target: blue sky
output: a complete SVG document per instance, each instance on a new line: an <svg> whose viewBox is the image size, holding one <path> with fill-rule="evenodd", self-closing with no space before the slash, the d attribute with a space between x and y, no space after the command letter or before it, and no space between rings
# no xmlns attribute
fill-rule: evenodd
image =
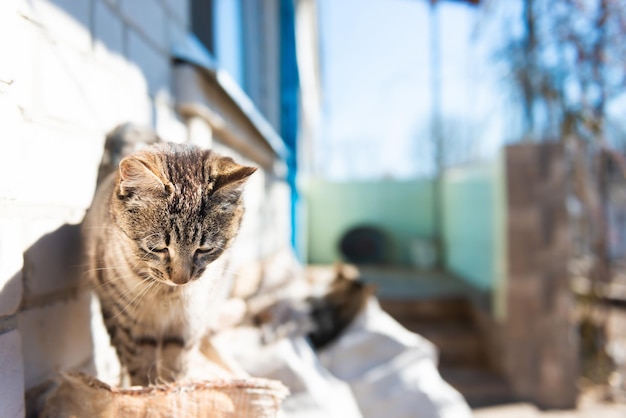
<svg viewBox="0 0 626 418"><path fill-rule="evenodd" d="M338 180L351 178L370 179L385 177L402 179L431 174L433 169L429 126L432 88L429 59L429 8L427 0L320 0L320 35L324 104L320 142L317 147L319 159L317 166L321 175ZM485 65L477 61L480 56L473 43L474 24L478 16L477 9L462 4L444 1L438 6L442 65L441 75L443 120L461 148L475 157L490 156L502 137L497 121L481 125L482 115L495 104L488 98L491 87L480 82Z"/></svg>
<svg viewBox="0 0 626 418"><path fill-rule="evenodd" d="M390 178L405 179L431 175L434 171L432 142L430 133L432 86L430 66L430 15L429 2L425 0L318 0L323 107L321 124L314 149L316 174L333 180ZM497 42L503 29L501 19L489 19L490 35L475 37L475 26L482 13L475 7L458 2L440 1L438 6L441 66L441 103L444 134L451 142L448 148L454 151L453 162L460 163L493 157L504 142L516 133L512 116L517 114L503 95L502 77L489 59L493 42ZM221 66L243 85L243 63L240 56L241 24L238 18L242 11L239 1L215 0L217 20L216 54ZM520 4L519 0L507 0L496 5L509 12ZM492 10L490 17L497 16L499 11Z"/></svg>

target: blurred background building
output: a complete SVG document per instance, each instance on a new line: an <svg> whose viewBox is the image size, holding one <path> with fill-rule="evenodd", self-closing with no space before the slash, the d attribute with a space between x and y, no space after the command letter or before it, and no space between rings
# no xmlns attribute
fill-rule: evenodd
<svg viewBox="0 0 626 418"><path fill-rule="evenodd" d="M626 196L624 189L626 134L624 122L626 4L617 0L529 0L4 0L0 5L0 274L0 403L11 417L37 410L37 401L58 369L93 369L98 340L92 338L91 301L76 272L77 226L92 197L105 134L126 121L153 127L166 140L203 144L262 168L247 194L248 215L238 243L237 268L258 267L275 255L292 251L303 265L328 265L340 261L358 263L363 280L376 282L383 306L409 328L436 342L441 350L441 373L476 406L522 399L544 407L570 408L578 402L581 381L602 384L614 400L624 395L626 356L614 308L625 300Z"/></svg>

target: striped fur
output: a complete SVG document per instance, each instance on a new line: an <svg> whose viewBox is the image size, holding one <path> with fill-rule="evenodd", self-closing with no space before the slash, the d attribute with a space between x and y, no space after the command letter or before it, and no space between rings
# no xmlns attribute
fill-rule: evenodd
<svg viewBox="0 0 626 418"><path fill-rule="evenodd" d="M238 231L244 211L241 198L242 186L255 169L239 165L231 159L191 145L162 143L148 147L122 159L117 169L100 182L91 206L84 219L82 229L88 275L101 302L103 318L122 365L127 372L133 385L141 385L178 380L188 375L188 360L195 355L211 314L212 301L219 293L224 281L222 276L228 248Z"/></svg>

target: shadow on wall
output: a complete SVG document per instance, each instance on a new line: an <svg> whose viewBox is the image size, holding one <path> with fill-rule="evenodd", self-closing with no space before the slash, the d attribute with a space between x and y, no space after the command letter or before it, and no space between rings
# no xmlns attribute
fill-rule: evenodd
<svg viewBox="0 0 626 418"><path fill-rule="evenodd" d="M184 38L187 29L190 1L164 2L159 1L137 2L130 1L124 2L93 0L80 1L50 0L49 4L28 0L32 12L46 24L56 36L60 37L62 42L73 46L95 48L104 47L109 53L114 54L136 65L144 75L151 92L168 86L170 46ZM166 23L169 30L163 30Z"/></svg>
<svg viewBox="0 0 626 418"><path fill-rule="evenodd" d="M85 281L82 277L80 239L80 225L65 224L56 230L41 237L24 253L24 264L21 274L23 286L23 294L18 317L18 328L21 333L26 399L27 417L36 416L47 390L51 388L55 376L61 370L79 370L91 373L95 372L91 326L91 296ZM17 273L12 280L19 280L21 273Z"/></svg>
<svg viewBox="0 0 626 418"><path fill-rule="evenodd" d="M113 125L119 121L131 119L145 123L159 123L155 97L161 90L168 89L171 72L169 46L175 37L186 34L186 2L112 2L96 0L77 1L53 0L44 2L28 0L20 3L16 19L20 22L14 36L24 37L24 41L36 40L37 48L23 50L24 64L44 62L32 74L26 73L14 87L35 85L37 99L43 101L44 117L52 116L57 123L90 137L93 141L67 142L89 156L100 150L99 131ZM93 191L88 180L73 184L72 194L78 196L75 202L57 202L55 207L46 207L47 201L41 196L41 206L35 208L39 221L53 225L42 230L38 224L28 230L39 231L29 248L9 249L15 265L9 274L18 269L20 259L23 265L0 290L0 304L12 307L11 314L17 310L18 314L0 322L0 332L17 327L21 335L21 347L27 416L35 416L42 396L50 386L55 375L61 370L79 370L95 373L92 321L92 295L81 275L80 225L67 223L77 211L87 205ZM66 131L45 125L41 127L30 121L27 126L34 125L41 141L66 135ZM38 194L43 186L40 182L28 192ZM22 374L22 366L16 356L16 374ZM69 161L66 153L60 161ZM91 168L84 164L75 169ZM91 176L92 171L84 171L85 176Z"/></svg>

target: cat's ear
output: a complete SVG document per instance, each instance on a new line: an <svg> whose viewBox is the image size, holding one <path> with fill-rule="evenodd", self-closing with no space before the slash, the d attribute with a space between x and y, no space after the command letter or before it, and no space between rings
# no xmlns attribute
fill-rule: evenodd
<svg viewBox="0 0 626 418"><path fill-rule="evenodd" d="M215 182L213 192L224 192L240 190L246 181L257 169L256 167L245 166L235 163L230 157L220 157L213 165L213 177Z"/></svg>
<svg viewBox="0 0 626 418"><path fill-rule="evenodd" d="M119 165L119 180L120 194L124 196L135 191L141 191L154 193L159 192L163 193L166 189L165 185L158 175L158 171L154 162L144 156L130 156L123 159Z"/></svg>

